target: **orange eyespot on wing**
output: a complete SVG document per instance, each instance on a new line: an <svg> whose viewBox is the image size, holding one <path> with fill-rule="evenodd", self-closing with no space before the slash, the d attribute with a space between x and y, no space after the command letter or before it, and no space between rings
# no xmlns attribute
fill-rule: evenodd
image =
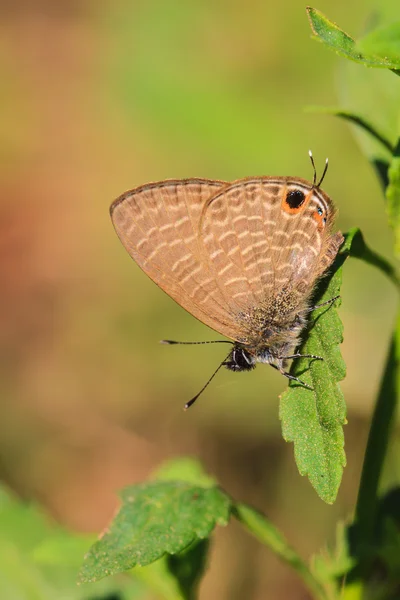
<svg viewBox="0 0 400 600"><path fill-rule="evenodd" d="M289 214L296 214L300 212L305 206L307 196L302 190L298 189L292 189L287 192L282 201L282 209Z"/></svg>

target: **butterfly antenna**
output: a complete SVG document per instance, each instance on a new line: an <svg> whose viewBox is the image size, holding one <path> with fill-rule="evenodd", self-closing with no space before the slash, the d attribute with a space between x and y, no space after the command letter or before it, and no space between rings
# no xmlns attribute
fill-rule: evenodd
<svg viewBox="0 0 400 600"><path fill-rule="evenodd" d="M205 384L197 394L189 401L185 404L184 409L185 411L193 405L198 398L205 390L211 382L221 368L226 362L227 358L231 355L229 353L228 355L220 364Z"/></svg>
<svg viewBox="0 0 400 600"><path fill-rule="evenodd" d="M178 344L185 345L196 345L203 344L222 343L226 343L234 345L232 341L224 340L220 340L198 341L186 341L164 340L160 340L160 342L158 343L169 345L174 345Z"/></svg>
<svg viewBox="0 0 400 600"><path fill-rule="evenodd" d="M313 170L313 187L315 187L316 183L316 177L317 177L316 173L316 169L314 160L311 149L310 151L309 149L309 156L312 164Z"/></svg>
<svg viewBox="0 0 400 600"><path fill-rule="evenodd" d="M326 158L326 160L324 170L320 179L317 185L317 187L320 187L323 181L328 169L328 158Z"/></svg>
<svg viewBox="0 0 400 600"><path fill-rule="evenodd" d="M328 158L326 158L325 166L321 177L317 185L316 181L317 177L315 164L311 149L310 151L309 149L309 156L312 164L313 170L313 187L315 187L319 188L321 185L327 172L328 166Z"/></svg>

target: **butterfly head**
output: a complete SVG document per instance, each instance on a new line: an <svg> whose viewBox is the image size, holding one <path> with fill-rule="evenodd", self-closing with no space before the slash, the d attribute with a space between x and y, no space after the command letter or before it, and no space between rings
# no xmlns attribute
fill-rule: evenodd
<svg viewBox="0 0 400 600"><path fill-rule="evenodd" d="M223 364L229 370L236 372L246 371L250 371L254 369L256 361L253 355L248 352L245 348L238 344L235 344L232 349L229 355Z"/></svg>

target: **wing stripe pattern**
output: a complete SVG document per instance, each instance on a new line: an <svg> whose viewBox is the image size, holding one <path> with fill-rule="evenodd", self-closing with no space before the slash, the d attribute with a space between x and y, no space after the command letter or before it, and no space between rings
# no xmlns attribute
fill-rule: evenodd
<svg viewBox="0 0 400 600"><path fill-rule="evenodd" d="M335 210L328 196L310 183L300 179L263 177L246 179L231 183L201 179L171 180L146 185L127 192L115 201L111 208L112 219L117 233L128 252L151 279L185 309L201 321L228 338L238 341L249 338L241 336L242 321L259 309L267 320L274 320L277 314L283 323L286 312L292 317L300 307L304 308L315 281L331 264L343 239L340 233L330 235ZM298 198L300 192L305 196L299 205L289 204L287 198ZM261 336L264 326L259 326Z"/></svg>
<svg viewBox="0 0 400 600"><path fill-rule="evenodd" d="M198 235L198 227L201 210L208 198L217 190L227 185L223 182L197 179L190 180L174 180L145 185L124 194L114 202L111 208L112 220L117 233L128 252L151 279L177 302L197 318L217 331L223 331L225 336L234 338L234 323L226 304L226 296L222 295L214 276L209 270L208 264L203 260Z"/></svg>

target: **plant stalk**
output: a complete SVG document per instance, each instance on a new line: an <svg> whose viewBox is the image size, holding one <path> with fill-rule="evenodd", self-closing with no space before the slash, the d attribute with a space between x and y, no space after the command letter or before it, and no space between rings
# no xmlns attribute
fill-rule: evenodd
<svg viewBox="0 0 400 600"><path fill-rule="evenodd" d="M240 503L236 503L232 512L233 516L251 533L263 544L269 547L273 552L293 569L303 581L306 586L316 600L328 600L327 594L323 586L314 576L307 565L291 546L287 542L282 534L266 517L248 505Z"/></svg>
<svg viewBox="0 0 400 600"><path fill-rule="evenodd" d="M394 420L400 389L399 369L400 353L400 309L399 309L395 330L393 334L389 349L385 367L372 419L362 471L355 513L355 519L358 533L359 547L362 553L368 554L368 549L373 545L374 539L375 519L378 506L378 492L380 478L387 452L388 443ZM368 570L368 559L362 571Z"/></svg>

